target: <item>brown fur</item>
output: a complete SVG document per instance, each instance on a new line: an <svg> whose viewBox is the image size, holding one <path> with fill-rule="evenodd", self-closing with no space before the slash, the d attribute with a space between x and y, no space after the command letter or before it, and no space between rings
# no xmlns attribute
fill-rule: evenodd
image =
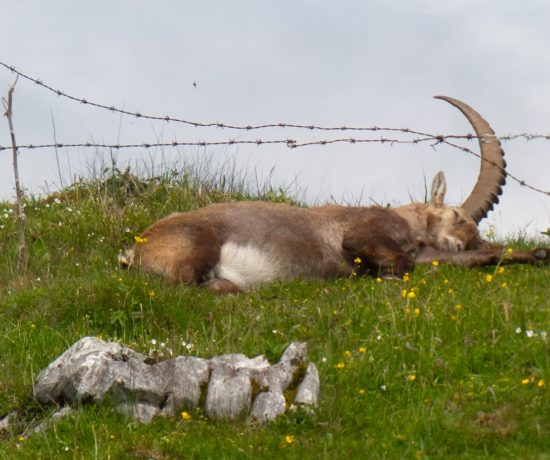
<svg viewBox="0 0 550 460"><path fill-rule="evenodd" d="M361 273L402 275L412 269L418 249L439 239L443 227L435 215L425 213L427 208L416 205L396 209L335 206L327 206L309 209L263 202L240 202L213 205L185 213L175 213L150 226L142 234L143 243L136 244L126 265L139 267L143 272L161 275L171 283L198 284L205 283L216 291L231 292L273 279L312 278L328 278L348 276L356 269ZM260 257L260 265L265 263L267 273L256 282L242 281L238 275L233 280L221 277L215 272L223 267L222 247L229 243L238 252ZM409 225L410 216L414 216L414 225ZM474 235L467 235L471 239L477 237L477 228ZM240 263L245 266L249 263L244 259Z"/></svg>

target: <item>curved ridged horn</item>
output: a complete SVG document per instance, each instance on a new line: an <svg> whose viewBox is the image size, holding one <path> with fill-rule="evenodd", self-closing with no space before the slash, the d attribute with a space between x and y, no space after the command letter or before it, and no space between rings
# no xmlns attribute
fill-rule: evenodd
<svg viewBox="0 0 550 460"><path fill-rule="evenodd" d="M479 141L481 161L480 172L476 183L471 193L461 206L478 224L494 206L499 202L498 195L502 194L502 187L505 183L506 173L506 163L504 159L504 152L501 147L500 142L495 136L494 132L486 120L482 118L480 114L466 104L456 99L444 96L435 96L435 98L444 100L459 109L466 117L474 129Z"/></svg>

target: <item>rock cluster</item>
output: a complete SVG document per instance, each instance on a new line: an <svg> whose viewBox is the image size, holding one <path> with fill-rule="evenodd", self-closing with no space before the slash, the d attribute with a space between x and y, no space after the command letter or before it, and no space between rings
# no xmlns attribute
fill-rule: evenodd
<svg viewBox="0 0 550 460"><path fill-rule="evenodd" d="M147 357L117 343L109 343L93 337L85 337L74 344L38 375L34 390L35 399L43 403L65 404L84 403L112 403L121 411L147 424L156 416L172 416L183 410L192 410L204 403L203 411L209 418L230 420L248 416L262 423L272 420L279 415L300 405L317 407L319 390L319 377L316 365L307 362L307 349L304 343L294 342L289 345L278 363L271 365L262 355L251 359L241 354L229 354L207 359L185 356L180 356L151 364ZM284 395L295 395L291 401Z"/></svg>

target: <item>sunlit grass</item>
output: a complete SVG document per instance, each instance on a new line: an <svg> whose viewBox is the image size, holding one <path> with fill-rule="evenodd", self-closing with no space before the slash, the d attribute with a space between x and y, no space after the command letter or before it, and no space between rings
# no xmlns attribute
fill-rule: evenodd
<svg viewBox="0 0 550 460"><path fill-rule="evenodd" d="M338 280L279 283L237 296L216 297L205 289L167 286L158 278L118 270L116 257L120 249L133 243L144 227L173 210L185 210L212 202L246 198L242 190L216 191L170 177L123 188L125 178L116 174L109 181L82 183L44 199L28 199L26 206L31 257L28 274L15 274L16 246L15 220L8 204L0 204L0 417L16 410L16 422L9 431L0 433L1 458L261 458L453 458L458 457L535 458L550 451L549 340L550 325L548 268L517 266L465 269L438 265L420 267L400 280L354 277ZM206 357L229 352L262 355L275 362L291 340L307 341L310 357L319 367L322 385L320 406L314 414L298 413L285 416L263 428L244 422L228 423L212 422L198 410L143 426L104 407L83 406L42 433L32 434L32 428L49 416L54 409L40 406L32 399L32 386L38 372L79 338L89 335L118 341L160 360L180 353Z"/></svg>

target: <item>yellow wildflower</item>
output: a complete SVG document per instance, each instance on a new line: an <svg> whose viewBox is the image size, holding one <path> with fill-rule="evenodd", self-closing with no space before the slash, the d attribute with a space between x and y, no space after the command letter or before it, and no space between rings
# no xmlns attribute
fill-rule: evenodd
<svg viewBox="0 0 550 460"><path fill-rule="evenodd" d="M380 284L383 281L382 278L378 277L376 279L376 283Z"/></svg>
<svg viewBox="0 0 550 460"><path fill-rule="evenodd" d="M500 266L497 271L498 274L503 274L505 272L505 268L502 266Z"/></svg>
<svg viewBox="0 0 550 460"><path fill-rule="evenodd" d="M419 316L420 314L420 310L419 308L415 308L414 312L415 316Z"/></svg>
<svg viewBox="0 0 550 460"><path fill-rule="evenodd" d="M134 236L134 239L137 244L143 244L147 242L149 240L146 237Z"/></svg>
<svg viewBox="0 0 550 460"><path fill-rule="evenodd" d="M365 390L361 388L361 389L358 390L358 394L360 395L364 395L365 394Z"/></svg>
<svg viewBox="0 0 550 460"><path fill-rule="evenodd" d="M181 411L181 417L184 421L188 421L191 420L192 417L191 416L188 412L183 411L182 413Z"/></svg>
<svg viewBox="0 0 550 460"><path fill-rule="evenodd" d="M402 278L404 282L408 282L410 279L410 275L407 273L406 272L403 276L403 278Z"/></svg>
<svg viewBox="0 0 550 460"><path fill-rule="evenodd" d="M410 374L407 378L408 381L413 382L416 380L416 374L412 373L414 374Z"/></svg>
<svg viewBox="0 0 550 460"><path fill-rule="evenodd" d="M361 258L357 257L354 259L354 263L357 264L361 264L362 262Z"/></svg>
<svg viewBox="0 0 550 460"><path fill-rule="evenodd" d="M348 350L347 349L344 353L344 356L347 358L351 357L352 353Z"/></svg>
<svg viewBox="0 0 550 460"><path fill-rule="evenodd" d="M513 253L513 249L511 248L507 248L506 251L507 254L510 255Z"/></svg>
<svg viewBox="0 0 550 460"><path fill-rule="evenodd" d="M155 297L156 294L154 290L150 290L148 293L149 297L151 298Z"/></svg>
<svg viewBox="0 0 550 460"><path fill-rule="evenodd" d="M456 312L460 312L463 308L464 307L460 304L456 304L454 308Z"/></svg>
<svg viewBox="0 0 550 460"><path fill-rule="evenodd" d="M522 379L521 383L522 385L526 385L529 384L529 379L527 378L523 378L525 379Z"/></svg>
<svg viewBox="0 0 550 460"><path fill-rule="evenodd" d="M359 347L358 349L359 353L364 353L366 352L366 348L364 347Z"/></svg>
<svg viewBox="0 0 550 460"><path fill-rule="evenodd" d="M493 280L493 276L489 274L488 273L485 277L485 281L488 283L491 283Z"/></svg>
<svg viewBox="0 0 550 460"><path fill-rule="evenodd" d="M545 381L542 379L540 379L537 384L538 387L540 388L544 388L545 386Z"/></svg>
<svg viewBox="0 0 550 460"><path fill-rule="evenodd" d="M335 368L339 369L343 369L345 367L345 363L341 362L339 362L339 363L335 365Z"/></svg>
<svg viewBox="0 0 550 460"><path fill-rule="evenodd" d="M414 299L416 296L415 292L412 291L408 293L407 296L408 299Z"/></svg>
<svg viewBox="0 0 550 460"><path fill-rule="evenodd" d="M437 260L433 260L431 263L433 267L438 267L439 265L439 261Z"/></svg>
<svg viewBox="0 0 550 460"><path fill-rule="evenodd" d="M293 443L294 441L294 436L292 435L287 435L286 434L285 439L286 444L290 444L289 445Z"/></svg>

